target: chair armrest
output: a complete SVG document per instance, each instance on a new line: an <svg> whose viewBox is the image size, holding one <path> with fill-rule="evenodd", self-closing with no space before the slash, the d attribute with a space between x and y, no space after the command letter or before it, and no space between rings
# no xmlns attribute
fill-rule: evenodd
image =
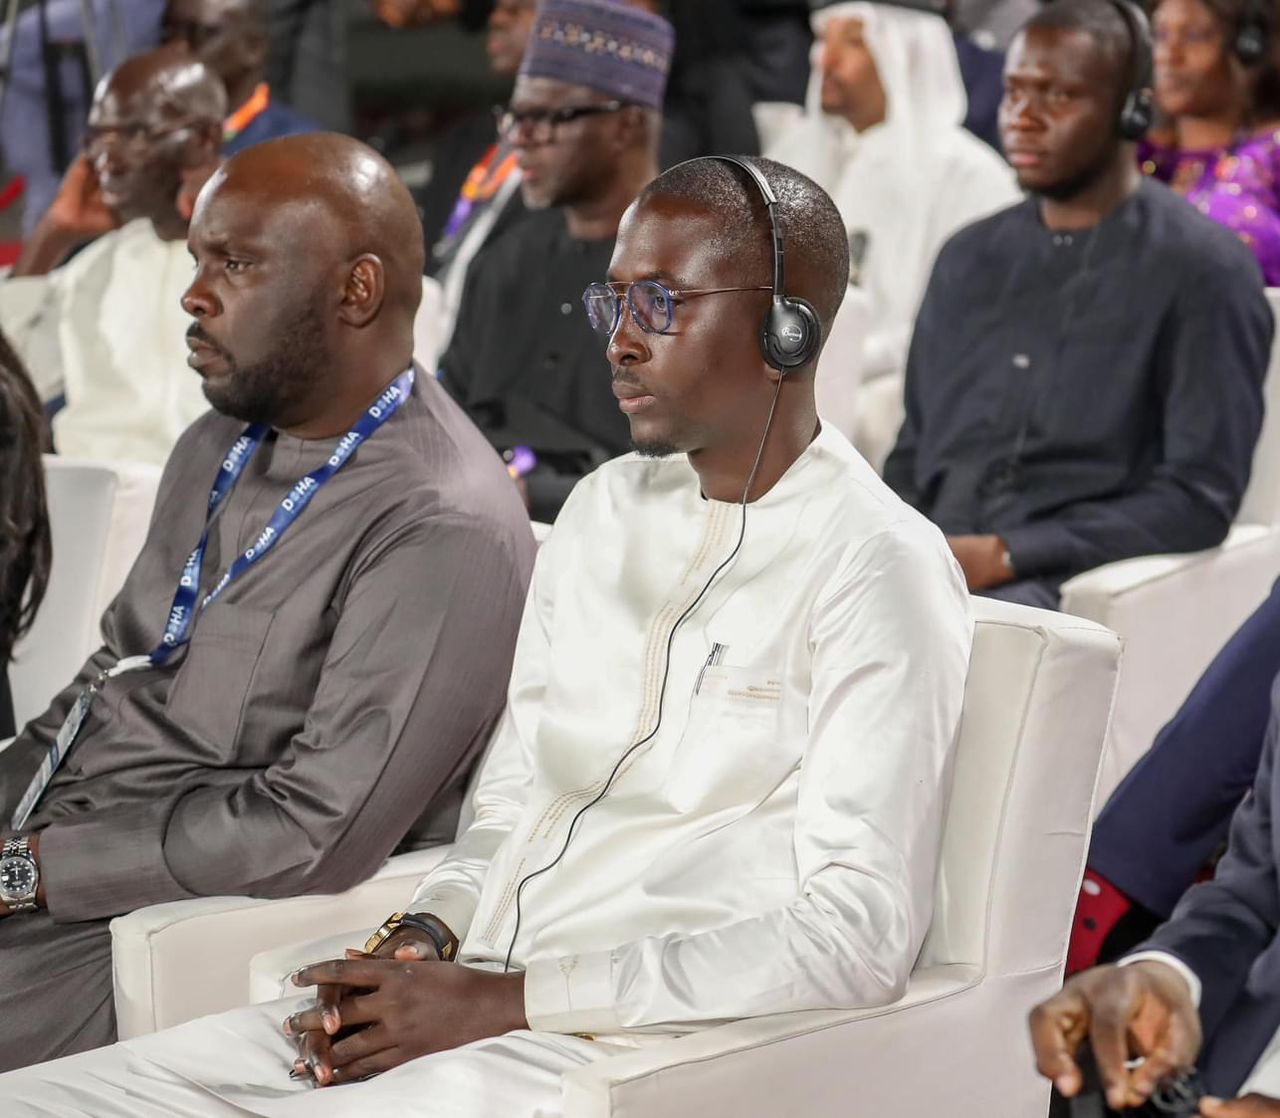
<svg viewBox="0 0 1280 1118"><path fill-rule="evenodd" d="M1107 625L1124 639L1125 649L1110 742L1103 759L1096 800L1098 808L1143 754L1221 647L1267 595L1280 570L1280 529L1257 525L1237 525L1218 549L1183 555L1152 556L1109 564L1068 580L1061 589L1061 610Z"/></svg>
<svg viewBox="0 0 1280 1118"><path fill-rule="evenodd" d="M1277 530L1263 525L1243 524L1233 527L1220 547L1192 553L1145 556L1106 564L1076 576L1061 586L1062 611L1100 621L1097 612L1104 612L1114 597L1156 588L1179 576L1212 571L1235 563L1238 559L1247 561L1259 555L1280 556Z"/></svg>
<svg viewBox="0 0 1280 1118"><path fill-rule="evenodd" d="M823 1011L744 1020L650 1045L576 1069L564 1077L564 1118L705 1118L709 1114L732 1114L736 1118L775 1118L779 1112L814 1118L847 1118L854 1113L902 1118L949 1113L998 1114L1043 1114L1049 1089L1036 1078L1024 1026L1027 1007L1056 988L1061 976L1057 967L1029 974L983 978L977 966L948 965L922 969L913 974L906 996L892 1005L857 1011ZM981 1046L965 1045L964 1036L979 1020L986 1035ZM984 1057L975 1058L970 1048L982 1049Z"/></svg>
<svg viewBox="0 0 1280 1118"><path fill-rule="evenodd" d="M198 898L146 907L111 921L114 984L118 1035L121 1040L173 1026L194 1018L248 1004L250 960L258 953L300 941L320 928L334 934L376 927L387 915L407 903L419 878L441 861L449 847L443 846L392 857L371 879L342 894L305 896L276 900L229 897Z"/></svg>

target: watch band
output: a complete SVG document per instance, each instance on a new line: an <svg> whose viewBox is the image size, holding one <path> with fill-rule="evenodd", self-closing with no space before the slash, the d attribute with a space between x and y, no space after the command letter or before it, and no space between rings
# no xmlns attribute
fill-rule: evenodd
<svg viewBox="0 0 1280 1118"><path fill-rule="evenodd" d="M441 961L452 961L456 955L458 944L456 936L440 921L429 913L407 913L402 916L401 925L411 927L421 931L429 937L435 945Z"/></svg>
<svg viewBox="0 0 1280 1118"><path fill-rule="evenodd" d="M454 961L459 944L457 938L442 921L428 913L411 913L397 912L388 917L366 942L365 951L372 954L400 927L411 927L425 934L432 942L441 961Z"/></svg>

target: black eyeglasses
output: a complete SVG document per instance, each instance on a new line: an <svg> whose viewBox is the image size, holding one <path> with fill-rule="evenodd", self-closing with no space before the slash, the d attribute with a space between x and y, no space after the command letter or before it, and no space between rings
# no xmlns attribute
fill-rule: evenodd
<svg viewBox="0 0 1280 1118"><path fill-rule="evenodd" d="M646 333L663 335L671 332L674 320L675 308L680 302L690 298L723 293L754 291L773 291L771 286L731 287L727 288L672 290L656 280L642 280L629 283L594 283L588 286L583 295L583 303L593 329L606 340L612 337L621 319L623 300L628 304L634 322Z"/></svg>
<svg viewBox="0 0 1280 1118"><path fill-rule="evenodd" d="M514 143L521 139L528 144L544 144L554 142L559 127L588 116L615 113L629 106L619 100L593 105L569 106L557 109L540 109L516 110L509 107L495 106L494 110L499 136L506 141Z"/></svg>
<svg viewBox="0 0 1280 1118"><path fill-rule="evenodd" d="M135 151L149 146L170 135L192 127L200 123L194 120L187 120L157 128L140 123L128 123L112 126L87 126L81 141L82 150L89 156L106 147L116 147Z"/></svg>

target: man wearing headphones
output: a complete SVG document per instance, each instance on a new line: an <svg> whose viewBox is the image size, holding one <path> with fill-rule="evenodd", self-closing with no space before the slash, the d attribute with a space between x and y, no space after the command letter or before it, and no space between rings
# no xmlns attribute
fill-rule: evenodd
<svg viewBox="0 0 1280 1118"><path fill-rule="evenodd" d="M1240 241L1138 171L1133 144L1151 124L1151 43L1145 17L1127 0L1056 0L1029 22L1010 47L1000 119L1005 150L1029 199L958 232L939 255L915 328L907 370L906 419L884 472L889 485L945 531L973 591L1053 608L1062 582L1074 574L1129 556L1210 548L1224 539L1245 490L1262 415L1261 391L1273 329L1257 263Z"/></svg>
<svg viewBox="0 0 1280 1118"><path fill-rule="evenodd" d="M302 968L294 983L321 988L319 1005L298 999L242 1010L0 1079L0 1112L72 1116L120 1091L122 1115L327 1115L399 1112L470 1118L559 1116L564 1072L623 1049L729 1020L790 1011L882 1005L900 997L929 923L951 751L960 713L972 628L962 580L939 532L893 496L842 436L817 420L812 371L847 284L848 247L835 203L810 180L778 163L717 158L681 164L650 184L624 216L608 275L585 295L637 453L606 463L575 488L540 556L516 652L508 704L474 796L475 822L402 912L389 917L358 956Z"/></svg>

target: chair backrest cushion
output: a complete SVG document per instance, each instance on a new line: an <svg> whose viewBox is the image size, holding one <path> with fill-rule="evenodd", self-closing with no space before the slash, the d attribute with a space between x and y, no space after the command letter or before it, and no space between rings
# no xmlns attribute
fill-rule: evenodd
<svg viewBox="0 0 1280 1118"><path fill-rule="evenodd" d="M53 562L46 596L32 629L18 645L10 671L16 723L19 727L43 712L58 691L72 680L86 658L101 642L99 623L103 610L118 591L144 541L159 479L159 471L149 466L117 466L45 456L45 475L52 536Z"/></svg>
<svg viewBox="0 0 1280 1118"><path fill-rule="evenodd" d="M1095 784L1117 682L1120 642L1108 629L1071 616L974 598L975 633L935 896L935 911L919 964L965 963L1004 973L1019 973L1062 961L1087 843Z"/></svg>

